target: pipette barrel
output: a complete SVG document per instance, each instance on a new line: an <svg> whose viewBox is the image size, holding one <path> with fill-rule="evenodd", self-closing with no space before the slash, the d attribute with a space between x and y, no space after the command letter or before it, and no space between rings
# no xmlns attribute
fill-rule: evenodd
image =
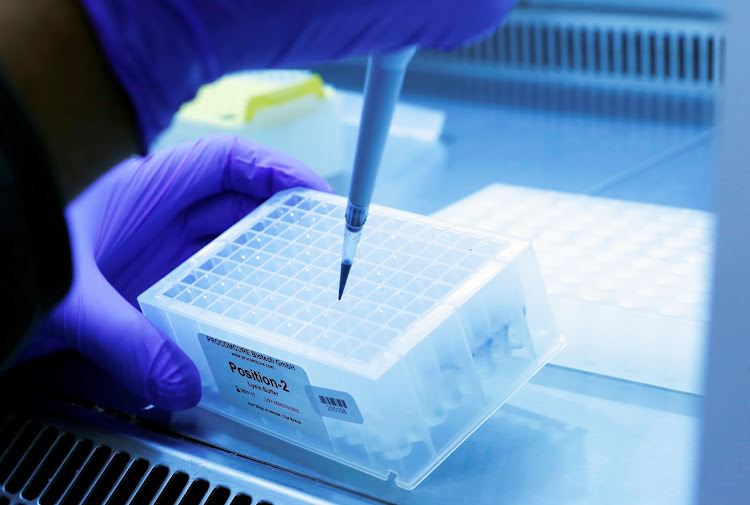
<svg viewBox="0 0 750 505"><path fill-rule="evenodd" d="M365 90L365 96L361 119L353 172L346 214L346 221L339 292L340 299L353 262L360 234L366 220L377 173L390 127L392 117L402 86L407 65L416 51L416 47L409 47L393 53L371 56L368 62Z"/></svg>

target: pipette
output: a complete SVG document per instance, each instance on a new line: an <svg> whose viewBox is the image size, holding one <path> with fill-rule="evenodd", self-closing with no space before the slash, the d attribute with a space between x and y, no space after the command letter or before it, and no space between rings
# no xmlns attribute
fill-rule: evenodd
<svg viewBox="0 0 750 505"><path fill-rule="evenodd" d="M399 96L407 66L416 51L416 47L409 47L392 53L371 56L368 62L364 100L353 172L345 218L346 222L343 246L338 299L341 299L353 262L363 226L366 220L376 177L385 143L387 138L394 109Z"/></svg>

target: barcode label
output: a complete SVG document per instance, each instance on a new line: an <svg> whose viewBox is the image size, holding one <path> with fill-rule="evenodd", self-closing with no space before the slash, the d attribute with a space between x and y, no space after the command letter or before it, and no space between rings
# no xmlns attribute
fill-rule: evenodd
<svg viewBox="0 0 750 505"><path fill-rule="evenodd" d="M346 403L343 399L334 398L320 395L318 396L322 404L337 406L344 408L348 408Z"/></svg>
<svg viewBox="0 0 750 505"><path fill-rule="evenodd" d="M355 399L347 392L326 388L311 386L305 387L310 402L313 407L320 416L328 417L359 424L364 422Z"/></svg>

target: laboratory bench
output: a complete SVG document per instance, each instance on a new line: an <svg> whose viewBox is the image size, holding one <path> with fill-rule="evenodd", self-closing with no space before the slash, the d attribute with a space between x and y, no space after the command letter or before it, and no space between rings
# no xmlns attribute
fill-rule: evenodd
<svg viewBox="0 0 750 505"><path fill-rule="evenodd" d="M702 399L696 395L548 364L411 492L243 427L198 408L175 414L167 424L165 414L135 406L112 405L114 384L82 378L97 389L87 401L68 401L72 405L99 405L86 416L86 423L98 426L90 437L104 436L116 450L118 442L132 448L135 439L153 453L169 454L192 468L188 475L216 484L231 480L274 496L280 485L296 490L287 503L381 503L418 504L581 504L640 505L648 503L690 504L695 490ZM374 195L374 203L422 214L432 214L492 183L497 183L712 211L711 173L715 147L715 130L711 124L680 125L563 113L410 94L407 89L402 101L445 113L445 123L437 143L405 138L389 140ZM76 396L76 378L95 371L77 365L73 374L69 364L45 372L69 398ZM44 409L44 399L28 410L41 421L59 425L55 415L69 423L77 415L69 407ZM347 194L347 175L328 178L337 193ZM357 130L350 128L345 133L347 156L353 156ZM121 423L137 427L118 438L105 428ZM14 379L23 398L35 395L32 383ZM127 412L158 426L115 415L115 410ZM242 472L253 472L252 481L242 481ZM212 463L194 469L195 463L205 460Z"/></svg>

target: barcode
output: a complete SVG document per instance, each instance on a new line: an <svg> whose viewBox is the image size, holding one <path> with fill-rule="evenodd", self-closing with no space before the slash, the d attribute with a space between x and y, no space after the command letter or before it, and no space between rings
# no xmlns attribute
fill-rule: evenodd
<svg viewBox="0 0 750 505"><path fill-rule="evenodd" d="M346 408L348 408L346 403L344 400L325 396L319 395L319 400L320 398L321 403L328 405L336 406Z"/></svg>

